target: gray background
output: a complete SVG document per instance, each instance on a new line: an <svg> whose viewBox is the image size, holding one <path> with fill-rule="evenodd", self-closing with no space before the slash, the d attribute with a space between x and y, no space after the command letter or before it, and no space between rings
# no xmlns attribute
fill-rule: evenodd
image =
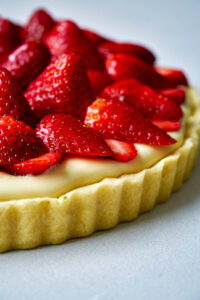
<svg viewBox="0 0 200 300"><path fill-rule="evenodd" d="M0 300L21 299L89 299L96 300L105 299L200 299L200 187L199 180L200 160L189 181L185 183L181 190L172 196L166 204L158 206L151 212L141 216L134 222L122 224L110 231L96 233L88 238L71 240L62 245L47 247L26 251L14 251L0 255ZM58 17L70 18L76 20L80 25L92 28L113 38L139 42L149 46L158 55L158 63L184 69L189 77L191 84L200 89L200 4L200 0L143 1L115 1L80 1L22 1L1 1L0 6L1 15L22 22L26 20L33 8L40 6L48 7L52 14Z"/></svg>

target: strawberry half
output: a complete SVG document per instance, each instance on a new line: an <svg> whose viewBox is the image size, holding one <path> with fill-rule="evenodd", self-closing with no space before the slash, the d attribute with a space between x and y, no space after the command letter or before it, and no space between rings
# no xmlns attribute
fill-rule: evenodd
<svg viewBox="0 0 200 300"><path fill-rule="evenodd" d="M8 55L19 43L20 42L18 26L14 24L8 20L0 17L0 63L3 61L4 57Z"/></svg>
<svg viewBox="0 0 200 300"><path fill-rule="evenodd" d="M114 156L116 160L126 162L135 159L137 155L137 151L134 145L130 143L116 140L112 139L106 139L105 141L114 154Z"/></svg>
<svg viewBox="0 0 200 300"><path fill-rule="evenodd" d="M56 153L52 152L50 153L46 153L41 156L20 162L12 165L6 166L3 167L3 170L13 175L21 175L19 176L28 175L38 175L43 173L48 169L53 166L57 164L61 161L62 154L60 153Z"/></svg>
<svg viewBox="0 0 200 300"><path fill-rule="evenodd" d="M138 111L146 118L151 119L179 120L182 116L182 111L178 104L173 101L167 97L145 85L135 79L126 79L119 81L110 86L106 87L102 93L102 97L108 98L117 99L121 101L125 101L134 107Z"/></svg>
<svg viewBox="0 0 200 300"><path fill-rule="evenodd" d="M165 96L166 96L179 104L179 105L184 103L186 98L186 93L184 89L178 88L174 88L172 89L168 89L160 90L160 94L161 93Z"/></svg>
<svg viewBox="0 0 200 300"><path fill-rule="evenodd" d="M38 136L50 151L56 152L76 154L80 155L95 156L106 156L110 157L114 156L103 139L100 135L91 129L86 127L79 121L73 117L69 115L63 114L55 114L46 116L41 120L36 129L37 138Z"/></svg>
<svg viewBox="0 0 200 300"><path fill-rule="evenodd" d="M81 56L86 62L88 69L93 69L100 70L104 69L104 64L102 59L92 42L88 39L84 33L74 22L65 20L57 23L49 33L48 33L44 39L44 41L49 49L53 57L58 57L62 54L71 53L75 53Z"/></svg>
<svg viewBox="0 0 200 300"><path fill-rule="evenodd" d="M51 113L68 113L72 114L78 118L84 118L87 106L92 102L94 98L91 86L87 74L85 64L79 56L74 54L64 54L55 61L51 63L37 79L29 85L25 95L34 113L39 118Z"/></svg>
<svg viewBox="0 0 200 300"><path fill-rule="evenodd" d="M167 68L161 67L155 67L156 72L163 76L164 80L160 89L166 89L175 88L178 86L188 86L188 81L184 73L180 70Z"/></svg>
<svg viewBox="0 0 200 300"><path fill-rule="evenodd" d="M41 142L37 137L36 139L35 131L28 126L24 123L20 121L16 121L13 117L9 116L4 116L6 117L1 116L0 119L0 165L8 165L16 163L35 157L39 155L43 152L44 154L44 147Z"/></svg>
<svg viewBox="0 0 200 300"><path fill-rule="evenodd" d="M23 94L21 90L8 70L4 69L5 68L0 68L0 115L3 116L9 115L14 117L16 120L20 120L32 127L34 127L35 120L33 114L27 101L23 95Z"/></svg>
<svg viewBox="0 0 200 300"><path fill-rule="evenodd" d="M83 32L88 39L96 46L98 46L102 43L108 41L108 39L97 33L91 30L87 29L83 29Z"/></svg>
<svg viewBox="0 0 200 300"><path fill-rule="evenodd" d="M2 65L4 68L8 69L21 87L25 87L39 75L47 65L50 60L50 54L46 46L41 42L39 42L34 40L30 40L25 42L13 51L4 61Z"/></svg>
<svg viewBox="0 0 200 300"><path fill-rule="evenodd" d="M153 145L168 145L176 142L162 130L155 126L151 122L144 118L125 102L122 102L116 99L110 99L100 98L95 101L88 107L85 122L86 125L101 133L104 139L114 139L131 143L141 143Z"/></svg>
<svg viewBox="0 0 200 300"><path fill-rule="evenodd" d="M116 54L125 54L130 55L134 57L136 57L147 63L152 64L155 62L155 57L153 53L151 51L144 47L136 44L128 43L107 42L106 42L100 45L98 49L101 55L103 55L103 57L107 58L111 55Z"/></svg>
<svg viewBox="0 0 200 300"><path fill-rule="evenodd" d="M55 24L55 22L48 12L43 9L38 9L31 15L25 27L24 26L23 36L25 40L29 39L42 40L46 34L50 31Z"/></svg>
<svg viewBox="0 0 200 300"><path fill-rule="evenodd" d="M105 87L109 85L113 82L109 75L104 71L92 70L91 70L87 72L92 88L95 95L99 95Z"/></svg>
<svg viewBox="0 0 200 300"><path fill-rule="evenodd" d="M163 78L160 74L158 74L152 66L135 57L129 55L123 54L115 54L113 55L108 57L106 61L106 70L113 80L117 81L123 79L131 78L135 78L147 85L153 88L157 89L162 83L164 79Z"/></svg>
<svg viewBox="0 0 200 300"><path fill-rule="evenodd" d="M177 121L175 122L176 121L164 120L152 120L152 123L161 129L165 130L166 131L178 131L181 127L181 123Z"/></svg>

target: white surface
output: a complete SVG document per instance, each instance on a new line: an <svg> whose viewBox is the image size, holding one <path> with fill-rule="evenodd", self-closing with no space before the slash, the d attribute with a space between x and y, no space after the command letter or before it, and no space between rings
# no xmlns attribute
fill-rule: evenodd
<svg viewBox="0 0 200 300"><path fill-rule="evenodd" d="M185 183L181 190L172 196L166 204L158 206L151 212L141 216L134 222L123 224L109 231L97 233L88 238L71 240L62 245L42 247L37 249L26 251L14 251L0 255L0 300L21 299L90 299L94 300L105 299L182 299L195 300L200 299L200 187L199 180L200 164L199 162L189 181ZM164 1L149 1L141 0L137 2L125 0L121 1L28 1L19 0L17 1L1 1L0 5L1 15L24 21L35 6L46 6L55 16L70 18L75 20L82 25L93 28L111 37L144 43L154 50L159 56L159 63L182 68L187 71L192 84L200 88L200 37L199 33L200 23L200 0Z"/></svg>

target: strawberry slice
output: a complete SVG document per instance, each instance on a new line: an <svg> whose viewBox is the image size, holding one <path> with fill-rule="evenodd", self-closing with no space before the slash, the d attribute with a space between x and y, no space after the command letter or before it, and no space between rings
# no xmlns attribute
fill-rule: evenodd
<svg viewBox="0 0 200 300"><path fill-rule="evenodd" d="M166 96L179 104L179 105L184 103L186 98L186 93L184 89L178 88L174 88L172 89L168 89L160 90L160 94L161 93L165 96Z"/></svg>
<svg viewBox="0 0 200 300"><path fill-rule="evenodd" d="M20 89L12 76L9 71L3 68L0 68L0 115L3 116L9 115L14 117L16 120L20 120L32 127L34 127L35 121L33 114L27 101L23 95L22 91Z"/></svg>
<svg viewBox="0 0 200 300"><path fill-rule="evenodd" d="M163 76L165 80L163 81L161 89L164 89L175 88L178 86L188 86L188 81L184 73L180 70L167 68L161 67L155 67L156 72Z"/></svg>
<svg viewBox="0 0 200 300"><path fill-rule="evenodd" d="M0 119L0 165L8 165L13 164L41 155L41 153L45 151L44 147L39 139L35 136L35 131L28 126L24 123L20 121L16 121L13 117L9 116L4 116L6 117L1 116Z"/></svg>
<svg viewBox="0 0 200 300"><path fill-rule="evenodd" d="M25 87L33 80L38 76L41 71L46 67L50 60L50 54L44 43L33 40L30 40L25 42L13 51L4 61L2 65L5 68L9 70L14 77L18 82L21 87Z"/></svg>
<svg viewBox="0 0 200 300"><path fill-rule="evenodd" d="M79 56L74 54L64 54L54 62L52 62L36 80L30 84L25 94L26 97L33 111L37 117L42 117L51 113L59 113L63 112L72 114L78 118L84 118L87 106L92 102L94 98L91 86L87 74L85 64Z"/></svg>
<svg viewBox="0 0 200 300"><path fill-rule="evenodd" d="M152 120L152 123L161 129L165 130L166 131L178 131L181 127L181 123L178 121L174 122L176 121L164 120Z"/></svg>
<svg viewBox="0 0 200 300"><path fill-rule="evenodd" d="M32 15L30 17L28 21L28 22L24 28L23 36L25 40L29 39L42 40L46 34L50 31L55 24L55 22L48 12L43 9L39 9L35 11L34 11Z"/></svg>
<svg viewBox="0 0 200 300"><path fill-rule="evenodd" d="M125 101L135 108L137 112L138 111L146 118L151 119L178 120L182 117L182 113L181 109L178 104L173 101L167 97L143 84L135 79L125 79L120 81L119 81L110 86L106 87L102 93L102 97L108 98L117 99L121 101Z"/></svg>
<svg viewBox="0 0 200 300"><path fill-rule="evenodd" d="M13 175L22 175L20 176L27 175L38 175L43 173L48 169L53 166L57 164L61 161L62 154L60 153L56 153L52 152L50 153L46 153L41 156L20 162L12 165L6 166L3 167L3 170Z"/></svg>
<svg viewBox="0 0 200 300"><path fill-rule="evenodd" d="M106 70L113 80L117 81L123 79L131 78L135 78L147 85L151 87L156 89L160 87L164 79L163 79L162 75L156 72L156 71L152 66L135 57L129 55L121 54L115 54L111 56L109 56L106 60Z"/></svg>
<svg viewBox="0 0 200 300"><path fill-rule="evenodd" d="M85 122L86 125L101 133L104 139L114 139L131 143L141 143L153 145L168 145L176 142L162 130L155 126L151 122L144 118L138 113L130 106L126 103L116 99L110 99L100 98L95 101L88 107Z"/></svg>
<svg viewBox="0 0 200 300"><path fill-rule="evenodd" d="M105 87L113 83L112 79L109 76L105 71L91 70L90 70L87 72L92 88L95 95L99 95Z"/></svg>
<svg viewBox="0 0 200 300"><path fill-rule="evenodd" d="M138 58L147 63L152 64L155 62L155 57L153 53L151 51L144 47L140 45L129 43L106 42L105 42L100 45L98 49L100 53L103 57L107 58L111 55L116 54L125 54L133 56Z"/></svg>
<svg viewBox="0 0 200 300"><path fill-rule="evenodd" d="M135 158L137 155L137 151L134 145L130 143L116 140L112 139L106 139L105 141L114 154L114 156L116 160L126 162L135 159Z"/></svg>
<svg viewBox="0 0 200 300"><path fill-rule="evenodd" d="M75 53L79 55L85 59L88 69L95 69L100 70L104 69L104 64L102 59L100 55L97 51L93 43L88 39L84 33L74 22L65 20L57 23L53 28L46 36L44 40L51 53L53 57L58 57L62 54L69 53Z"/></svg>
<svg viewBox="0 0 200 300"><path fill-rule="evenodd" d="M99 46L102 43L108 41L108 39L93 31L88 29L83 29L83 31L85 35L95 46Z"/></svg>
<svg viewBox="0 0 200 300"><path fill-rule="evenodd" d="M0 17L0 63L3 61L4 57L8 55L19 43L20 42L18 26L6 19L4 19Z"/></svg>
<svg viewBox="0 0 200 300"><path fill-rule="evenodd" d="M36 129L36 134L43 142L49 150L49 151L82 155L93 156L114 156L101 136L97 133L91 129L86 127L79 121L73 117L69 115L63 114L55 114L46 116L41 120Z"/></svg>

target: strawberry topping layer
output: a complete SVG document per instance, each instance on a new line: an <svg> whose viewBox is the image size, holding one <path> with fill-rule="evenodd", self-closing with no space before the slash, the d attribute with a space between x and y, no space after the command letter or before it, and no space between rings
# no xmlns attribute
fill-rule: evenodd
<svg viewBox="0 0 200 300"><path fill-rule="evenodd" d="M112 152L109 149L100 134L97 133L83 125L80 121L69 115L63 114L56 114L52 115L49 115L43 118L38 125L36 129L37 136L41 139L48 149L49 151L75 154L97 156L113 156Z"/></svg>
<svg viewBox="0 0 200 300"><path fill-rule="evenodd" d="M184 103L186 96L185 88L189 83L182 70L163 68L155 65L156 58L151 50L137 44L114 41L91 30L79 27L76 23L70 20L55 20L45 9L37 9L30 17L25 26L18 25L6 19L0 18L0 170L15 175L39 175L72 155L84 157L89 156L125 162L136 159L137 151L134 144L161 145L173 145L176 141L169 136L166 132L180 130L183 115L180 105Z"/></svg>

